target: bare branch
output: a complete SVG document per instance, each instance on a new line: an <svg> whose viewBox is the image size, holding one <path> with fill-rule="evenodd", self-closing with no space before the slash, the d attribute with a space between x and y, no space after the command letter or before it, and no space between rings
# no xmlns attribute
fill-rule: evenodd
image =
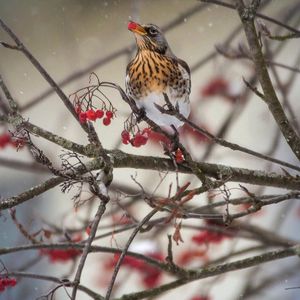
<svg viewBox="0 0 300 300"><path fill-rule="evenodd" d="M96 214L92 223L90 233L88 238L86 241L84 246L82 255L78 266L77 269L73 283L74 283L74 287L73 287L71 299L74 300L76 299L77 290L79 287L82 272L89 252L93 241L94 240L99 223L106 209L106 204L108 203L109 199L107 197L106 201L100 200L101 201L98 207Z"/></svg>
<svg viewBox="0 0 300 300"><path fill-rule="evenodd" d="M6 274L9 276L13 276L23 278L29 278L38 280L49 281L51 282L60 284L62 286L67 287L71 287L75 284L66 279L61 279L57 277L52 276L48 276L40 274L24 272L10 272ZM78 289L84 292L88 295L95 300L104 300L104 297L94 292L90 289L82 285L78 285Z"/></svg>
<svg viewBox="0 0 300 300"><path fill-rule="evenodd" d="M127 300L125 299L136 300L143 299L147 297L152 297L160 295L165 292L199 279L207 278L218 275L237 270L245 269L251 267L264 263L288 257L300 255L299 254L300 249L299 246L294 246L286 249L273 251L265 253L259 255L225 264L210 267L209 266L198 271L190 271L189 275L181 278L177 280L170 283L165 284L158 287L139 292L124 295L121 297L114 299L117 300Z"/></svg>
<svg viewBox="0 0 300 300"><path fill-rule="evenodd" d="M122 252L114 269L114 270L105 298L105 300L109 300L111 295L116 278L122 263L128 251L129 247L134 239L135 237L144 225L147 222L158 212L158 208L155 208L143 218L139 224L134 230L130 236Z"/></svg>
<svg viewBox="0 0 300 300"><path fill-rule="evenodd" d="M20 194L19 195L8 198L1 200L0 201L0 211L6 209L14 207L31 199L60 184L64 179L60 177L53 177L38 185L29 189L29 190L25 191Z"/></svg>
<svg viewBox="0 0 300 300"><path fill-rule="evenodd" d="M275 19L260 13L258 13L256 12L255 16L265 20L270 21L270 22L287 29L295 33L299 36L300 36L300 31L295 28L292 27ZM222 1L216 0L199 0L202 2L219 5L228 8L235 10L236 9L234 5Z"/></svg>
<svg viewBox="0 0 300 300"><path fill-rule="evenodd" d="M247 8L244 6L242 1L236 0L236 7L242 22L248 43L251 54L256 70L257 75L261 85L264 93L265 101L277 124L285 138L291 149L298 159L300 159L300 139L297 133L290 124L278 99L269 75L264 57L262 52L261 47L254 23L254 18L248 17L248 14L253 15L257 12L253 10L249 7ZM247 16L245 11L247 10Z"/></svg>

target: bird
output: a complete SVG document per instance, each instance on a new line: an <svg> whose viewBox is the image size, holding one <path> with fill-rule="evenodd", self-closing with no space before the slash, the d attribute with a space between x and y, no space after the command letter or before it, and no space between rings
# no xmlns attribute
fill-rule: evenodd
<svg viewBox="0 0 300 300"><path fill-rule="evenodd" d="M126 90L126 94L134 100L138 108L143 110L147 117L164 129L169 132L177 131L184 123L175 116L166 114L160 111L156 105L162 107L166 106L165 93L171 103L184 117L188 118L190 111L190 102L189 97L191 89L191 79L189 66L185 61L175 56L170 47L162 31L158 26L151 24L141 25L131 20L128 24L128 30L134 33L137 49L136 55L129 63L126 69L126 77L125 82Z"/></svg>

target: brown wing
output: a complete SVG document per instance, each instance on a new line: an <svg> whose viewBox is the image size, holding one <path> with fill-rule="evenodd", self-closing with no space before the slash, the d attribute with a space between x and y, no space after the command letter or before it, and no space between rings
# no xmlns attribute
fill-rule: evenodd
<svg viewBox="0 0 300 300"><path fill-rule="evenodd" d="M191 74L190 69L187 63L184 61L178 58L177 59L178 63L181 67L185 69L189 76L188 85L188 94L190 94L191 90Z"/></svg>
<svg viewBox="0 0 300 300"><path fill-rule="evenodd" d="M177 59L178 63L187 71L189 75L191 74L190 69L187 63L184 61L178 58Z"/></svg>

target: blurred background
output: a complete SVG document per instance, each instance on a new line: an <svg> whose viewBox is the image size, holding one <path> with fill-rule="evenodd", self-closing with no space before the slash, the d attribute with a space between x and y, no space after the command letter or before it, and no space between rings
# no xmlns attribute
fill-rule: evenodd
<svg viewBox="0 0 300 300"><path fill-rule="evenodd" d="M89 73L95 72L101 80L114 82L124 87L126 66L135 54L134 37L127 29L128 20L144 23L153 23L165 29L167 39L174 53L188 63L192 71L192 85L191 100L193 108L193 120L215 134L224 136L228 140L262 153L296 164L296 160L277 131L274 121L263 101L255 96L244 96L245 88L242 77L249 80L253 74L252 64L246 60L230 60L217 53L215 46L224 44L233 31L238 32L231 40L231 46L236 47L245 43L243 34L235 29L241 24L236 11L213 5L204 5L197 1L170 0L166 1L150 0L97 1L92 0L12 1L0 0L0 15L54 79L68 95L89 83ZM86 144L87 138L60 100L51 90L47 83L24 56L16 51L0 48L0 72L24 114L31 122L76 142ZM43 221L66 228L72 224L80 224L80 212L73 210L72 191L64 195L58 187L16 208L19 218L32 232L40 227ZM295 263L295 259L287 259L281 262L263 265L253 274L250 269L218 278L218 282L212 286L212 280L198 281L168 293L159 299L189 299L198 291L206 291L202 284L207 282L212 300L244 299L243 289L249 279L258 281L268 273L278 270L281 263L285 268ZM253 169L263 169L280 172L280 167L274 167L263 161L220 147L207 150L209 146L206 141L188 131L182 138L194 157L210 162ZM121 149L130 153L163 155L163 151L155 142L139 149L120 144L120 136L124 122L130 111L116 92L107 89L107 95L117 109L117 117L108 128L96 123L96 129L106 149ZM299 238L299 217L295 219L296 203L285 203L263 210L263 216L255 218L253 222L268 228L275 228L286 237ZM49 175L34 170L25 171L0 163L0 197L4 198L15 195L45 180ZM69 265L50 265L46 259L35 262L36 251L18 253L1 258L13 271L24 267L25 261L33 261L31 272L59 275L68 273ZM291 0L263 1L263 13L299 28L299 1ZM114 170L114 184L137 188L130 175L135 176L148 192L152 193L160 180L155 171ZM299 274L293 277L283 277L264 292L246 299L282 299L295 300L300 298L300 290L286 291L286 287L300 285ZM49 291L49 283L23 278L19 286L4 295L0 295L0 299L35 299ZM106 289L100 284L105 276L101 267L101 254L90 255L83 276L83 283L102 293ZM27 244L26 240L18 233L7 212L0 214L0 247ZM299 42L296 38L287 42L277 53L274 60L298 68ZM32 158L28 150L1 149L0 158L4 160L11 159L27 162ZM37 137L36 142L51 159L59 165L60 148ZM300 105L298 77L289 91L288 98L295 114L298 118ZM176 177L171 174L166 182L159 186L158 194L166 195L168 186ZM118 247L124 245L129 234L117 236ZM279 69L280 79L285 80L290 74L289 70ZM258 187L255 192L267 193L278 192L278 189L264 189ZM123 291L128 293L134 289L134 277ZM0 30L0 40L10 43L10 38ZM269 45L271 51L275 51L280 44L273 40ZM63 290L55 299L68 299ZM214 92L212 84L221 86L221 91ZM268 28L275 32L278 28L268 22ZM100 242L111 246L111 237ZM178 252L189 245L183 244L173 251ZM165 234L158 242L158 246L166 242ZM180 183L186 182L188 176L180 176ZM139 203L139 208L146 211L145 203ZM233 195L240 195L240 191L233 191ZM80 299L89 299L81 293ZM249 241L238 241L243 245ZM216 253L224 250L215 248ZM95 264L100 266L95 271Z"/></svg>

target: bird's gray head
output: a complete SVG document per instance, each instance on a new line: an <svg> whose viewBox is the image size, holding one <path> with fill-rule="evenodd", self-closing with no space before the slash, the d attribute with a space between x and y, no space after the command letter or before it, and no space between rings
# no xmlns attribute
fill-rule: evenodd
<svg viewBox="0 0 300 300"><path fill-rule="evenodd" d="M168 55L172 56L173 55L167 42L164 36L164 35L159 27L153 24L140 25L140 24L133 22L129 22L128 25L128 29L134 33L136 38L136 42L139 50L148 50L152 51L157 52L164 55Z"/></svg>

